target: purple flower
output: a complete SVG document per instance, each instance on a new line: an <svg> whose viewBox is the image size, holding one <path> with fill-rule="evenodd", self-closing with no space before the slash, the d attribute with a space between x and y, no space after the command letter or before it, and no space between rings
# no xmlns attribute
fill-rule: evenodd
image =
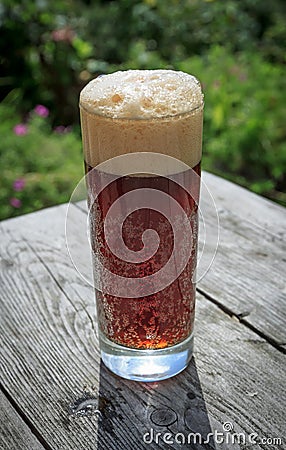
<svg viewBox="0 0 286 450"><path fill-rule="evenodd" d="M16 179L13 183L13 189L16 191L22 191L25 185L25 180L22 178L18 178L20 179Z"/></svg>
<svg viewBox="0 0 286 450"><path fill-rule="evenodd" d="M56 126L54 129L54 132L59 134L63 134L65 131L65 127L61 125L60 126Z"/></svg>
<svg viewBox="0 0 286 450"><path fill-rule="evenodd" d="M14 207L15 208L20 208L22 204L21 200L18 199L14 197L12 198L10 198L10 205Z"/></svg>
<svg viewBox="0 0 286 450"><path fill-rule="evenodd" d="M62 125L61 125L59 126L58 126L54 128L54 132L60 134L64 134L70 132L72 128L70 127L72 126L68 126L66 127Z"/></svg>
<svg viewBox="0 0 286 450"><path fill-rule="evenodd" d="M19 136L22 136L27 134L28 130L27 125L20 123L21 124L17 124L13 129L14 133Z"/></svg>
<svg viewBox="0 0 286 450"><path fill-rule="evenodd" d="M75 36L75 32L70 28L68 27L64 27L64 28L52 31L51 35L53 40L56 42L60 42L61 41L69 43L73 43L72 42Z"/></svg>
<svg viewBox="0 0 286 450"><path fill-rule="evenodd" d="M39 104L35 106L34 111L37 115L46 118L44 117L48 117L49 113L49 112L48 108L43 105Z"/></svg>

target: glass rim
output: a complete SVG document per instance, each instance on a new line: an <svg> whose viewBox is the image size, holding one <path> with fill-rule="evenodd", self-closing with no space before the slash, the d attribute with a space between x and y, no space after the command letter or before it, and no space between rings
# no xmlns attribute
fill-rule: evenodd
<svg viewBox="0 0 286 450"><path fill-rule="evenodd" d="M186 111L175 114L169 114L164 116L152 117L113 117L97 111L91 111L88 109L79 101L79 108L84 110L88 114L94 116L101 117L105 119L109 119L113 121L136 121L140 122L141 121L150 122L154 121L158 122L159 121L163 121L173 119L182 118L191 114L204 108L204 98L200 104Z"/></svg>

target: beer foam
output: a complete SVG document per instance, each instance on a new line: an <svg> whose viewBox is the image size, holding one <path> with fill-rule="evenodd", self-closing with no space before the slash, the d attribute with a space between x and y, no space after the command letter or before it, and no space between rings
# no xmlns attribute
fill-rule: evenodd
<svg viewBox="0 0 286 450"><path fill-rule="evenodd" d="M189 112L199 107L203 104L203 95L199 81L193 76L184 72L169 70L127 70L101 76L89 82L85 88L81 91L80 100L80 105L89 112L107 117L121 119L142 119L161 118L173 116Z"/></svg>
<svg viewBox="0 0 286 450"><path fill-rule="evenodd" d="M152 168L160 167L161 162L156 161L156 154L163 154L175 158L191 167L195 167L201 160L202 150L203 98L200 84L194 76L182 72L167 70L128 70L102 76L92 81L82 90L80 98L80 109L84 156L87 164L93 167L108 160L108 172L116 174L120 173L126 169L117 165L114 157L126 154L139 153L148 152L150 157L148 161L144 159L143 173L152 172ZM135 170L134 160L126 161L127 170ZM170 173L170 168L164 165L165 174ZM171 167L177 172L174 160Z"/></svg>

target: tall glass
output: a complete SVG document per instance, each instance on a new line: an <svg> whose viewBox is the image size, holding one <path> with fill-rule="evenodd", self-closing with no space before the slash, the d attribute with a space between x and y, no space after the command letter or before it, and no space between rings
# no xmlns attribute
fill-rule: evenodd
<svg viewBox="0 0 286 450"><path fill-rule="evenodd" d="M90 82L81 92L80 101L81 122L90 220L90 236L93 258L99 337L102 360L109 369L125 378L143 381L153 381L171 377L183 370L191 359L193 350L193 331L195 304L195 275L197 260L198 208L200 185L200 167L202 146L203 96L199 82L192 76L181 72L166 70L138 71L134 70L105 75Z"/></svg>

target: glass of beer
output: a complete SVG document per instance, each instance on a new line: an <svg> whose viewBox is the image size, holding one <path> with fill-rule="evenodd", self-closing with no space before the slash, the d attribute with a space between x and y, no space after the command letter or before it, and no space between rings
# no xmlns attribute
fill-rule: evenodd
<svg viewBox="0 0 286 450"><path fill-rule="evenodd" d="M80 109L88 198L91 249L92 253L100 349L103 362L113 372L127 379L143 381L154 381L168 378L180 372L188 365L193 353L193 332L195 305L195 278L197 259L198 221L198 207L200 188L200 168L202 147L203 97L200 84L194 76L182 72L169 70L127 70L101 76L89 82L80 94Z"/></svg>

